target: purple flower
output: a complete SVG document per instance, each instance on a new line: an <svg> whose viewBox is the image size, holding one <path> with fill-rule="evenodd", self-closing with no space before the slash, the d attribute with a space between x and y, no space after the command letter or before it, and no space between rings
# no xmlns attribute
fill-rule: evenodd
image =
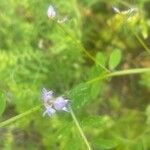
<svg viewBox="0 0 150 150"><path fill-rule="evenodd" d="M48 18L52 19L56 17L56 12L53 6L51 4L48 8L47 12Z"/></svg>
<svg viewBox="0 0 150 150"><path fill-rule="evenodd" d="M67 100L62 97L57 97L55 101L54 100L53 105L56 111L57 110L60 111L58 110L63 110L68 112L69 111L68 108L68 100Z"/></svg>
<svg viewBox="0 0 150 150"><path fill-rule="evenodd" d="M42 98L44 102L44 103L48 103L49 100L53 99L53 91L49 91L44 88L42 90Z"/></svg>
<svg viewBox="0 0 150 150"><path fill-rule="evenodd" d="M50 117L57 111L51 107L53 106L47 106L45 107L46 109L43 114L44 117L46 114Z"/></svg>
<svg viewBox="0 0 150 150"><path fill-rule="evenodd" d="M57 111L64 111L69 112L69 100L62 98L64 97L60 97L54 98L53 95L53 91L49 91L44 88L42 90L42 94L43 104L45 108L45 110L43 114L43 116L48 115L50 117Z"/></svg>

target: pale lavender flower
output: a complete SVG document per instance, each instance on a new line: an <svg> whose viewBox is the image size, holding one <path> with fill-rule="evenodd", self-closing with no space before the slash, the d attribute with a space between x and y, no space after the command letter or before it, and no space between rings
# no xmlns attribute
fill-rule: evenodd
<svg viewBox="0 0 150 150"><path fill-rule="evenodd" d="M69 112L69 100L65 99L62 97L61 96L56 98L53 97L53 91L49 91L44 88L43 87L42 91L43 105L44 103L45 110L43 114L43 116L48 115L50 117L57 111L64 111Z"/></svg>
<svg viewBox="0 0 150 150"><path fill-rule="evenodd" d="M53 91L49 91L44 88L42 90L42 98L44 102L44 103L48 103L49 100L53 99Z"/></svg>
<svg viewBox="0 0 150 150"><path fill-rule="evenodd" d="M53 105L55 109L56 110L61 111L59 110L68 111L66 112L70 111L68 109L68 100L63 98L64 97L57 97L53 104Z"/></svg>
<svg viewBox="0 0 150 150"><path fill-rule="evenodd" d="M44 117L46 114L50 117L57 111L51 107L53 106L47 106L45 107L46 109L43 114Z"/></svg>
<svg viewBox="0 0 150 150"><path fill-rule="evenodd" d="M48 18L52 19L56 17L56 12L53 6L51 4L48 8L47 12Z"/></svg>

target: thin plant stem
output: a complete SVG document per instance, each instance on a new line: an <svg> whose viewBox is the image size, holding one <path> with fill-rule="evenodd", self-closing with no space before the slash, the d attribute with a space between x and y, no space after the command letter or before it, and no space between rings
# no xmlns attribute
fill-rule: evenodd
<svg viewBox="0 0 150 150"><path fill-rule="evenodd" d="M88 84L101 80L106 79L110 77L122 76L127 75L138 74L143 73L150 72L150 68L138 68L134 69L122 70L114 72L100 76L89 81L87 81Z"/></svg>
<svg viewBox="0 0 150 150"><path fill-rule="evenodd" d="M109 70L104 66L95 60L95 59L82 45L80 41L79 41L75 38L67 31L64 29L62 25L56 22L56 23L61 29L64 33L65 33L71 38L74 43L80 47L80 51L81 50L95 63L98 64L101 68L107 72L110 72L110 70Z"/></svg>
<svg viewBox="0 0 150 150"><path fill-rule="evenodd" d="M72 109L73 108L70 108L70 112L74 122L83 140L86 145L88 150L92 150L92 149L83 131L74 113Z"/></svg>
<svg viewBox="0 0 150 150"><path fill-rule="evenodd" d="M138 68L134 69L122 70L114 72L113 72L107 75L107 77L121 76L124 75L137 74L141 73L150 72L150 68Z"/></svg>
<svg viewBox="0 0 150 150"><path fill-rule="evenodd" d="M150 55L150 49L143 41L139 36L139 35L134 32L132 33L134 34L136 38L139 42Z"/></svg>
<svg viewBox="0 0 150 150"><path fill-rule="evenodd" d="M34 112L35 112L39 110L41 106L37 106L23 113L9 119L0 123L0 128L5 127L3 126L9 125L9 124L14 122L28 115L33 113Z"/></svg>

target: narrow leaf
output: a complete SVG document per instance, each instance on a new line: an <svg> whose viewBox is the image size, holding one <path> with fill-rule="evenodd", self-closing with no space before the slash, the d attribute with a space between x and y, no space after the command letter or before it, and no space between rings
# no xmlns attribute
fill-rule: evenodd
<svg viewBox="0 0 150 150"><path fill-rule="evenodd" d="M102 52L98 52L96 56L96 62L97 62L102 65L105 66L106 60L104 54Z"/></svg>
<svg viewBox="0 0 150 150"><path fill-rule="evenodd" d="M69 92L68 96L72 101L73 107L78 108L79 108L87 103L90 99L90 85L85 83L82 83L80 84L74 88Z"/></svg>
<svg viewBox="0 0 150 150"><path fill-rule="evenodd" d="M113 139L98 139L94 141L93 140L94 145L98 148L100 149L107 150L114 148L118 145L117 141L116 141Z"/></svg>
<svg viewBox="0 0 150 150"><path fill-rule="evenodd" d="M121 60L121 51L118 49L117 49L113 51L110 56L109 61L109 69L114 70L119 64Z"/></svg>

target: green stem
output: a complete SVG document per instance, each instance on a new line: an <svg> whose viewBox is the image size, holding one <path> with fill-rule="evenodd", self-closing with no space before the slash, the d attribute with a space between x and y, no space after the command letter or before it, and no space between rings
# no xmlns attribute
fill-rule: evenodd
<svg viewBox="0 0 150 150"><path fill-rule="evenodd" d="M3 126L9 125L9 124L14 122L20 119L21 119L21 118L33 113L34 112L38 111L39 110L41 106L37 106L23 113L9 119L0 123L0 128L5 127ZM83 138L84 141L87 146L88 150L92 150L88 141L82 130L76 117L72 109L70 108L71 115L80 133L82 138Z"/></svg>
<svg viewBox="0 0 150 150"><path fill-rule="evenodd" d="M77 44L80 48L80 50L82 50L94 63L98 64L101 68L107 72L110 72L107 68L95 60L95 59L82 45L80 41L79 41L75 38L67 31L64 29L62 25L56 22L56 23L61 29L61 30L69 36L75 44L76 46Z"/></svg>
<svg viewBox="0 0 150 150"><path fill-rule="evenodd" d="M7 125L20 119L23 117L24 117L30 114L39 110L41 106L37 106L23 113L9 119L0 123L0 128L1 128Z"/></svg>
<svg viewBox="0 0 150 150"><path fill-rule="evenodd" d="M139 36L139 35L132 31L135 36L139 42L150 55L150 49L149 48L143 41Z"/></svg>
<svg viewBox="0 0 150 150"><path fill-rule="evenodd" d="M85 135L84 134L84 133L75 115L72 109L70 107L70 112L73 119L77 128L78 128L80 134L87 147L88 150L92 150L92 149Z"/></svg>
<svg viewBox="0 0 150 150"><path fill-rule="evenodd" d="M134 69L122 70L118 71L103 75L104 76L100 76L87 82L88 84L89 82L89 84L100 80L110 78L108 77L122 76L127 75L138 74L148 72L150 72L150 68L136 68L138 69Z"/></svg>
<svg viewBox="0 0 150 150"><path fill-rule="evenodd" d="M137 74L146 72L150 72L150 68L138 68L136 69L132 69L124 70L113 72L107 75L107 77L120 76L124 75Z"/></svg>

